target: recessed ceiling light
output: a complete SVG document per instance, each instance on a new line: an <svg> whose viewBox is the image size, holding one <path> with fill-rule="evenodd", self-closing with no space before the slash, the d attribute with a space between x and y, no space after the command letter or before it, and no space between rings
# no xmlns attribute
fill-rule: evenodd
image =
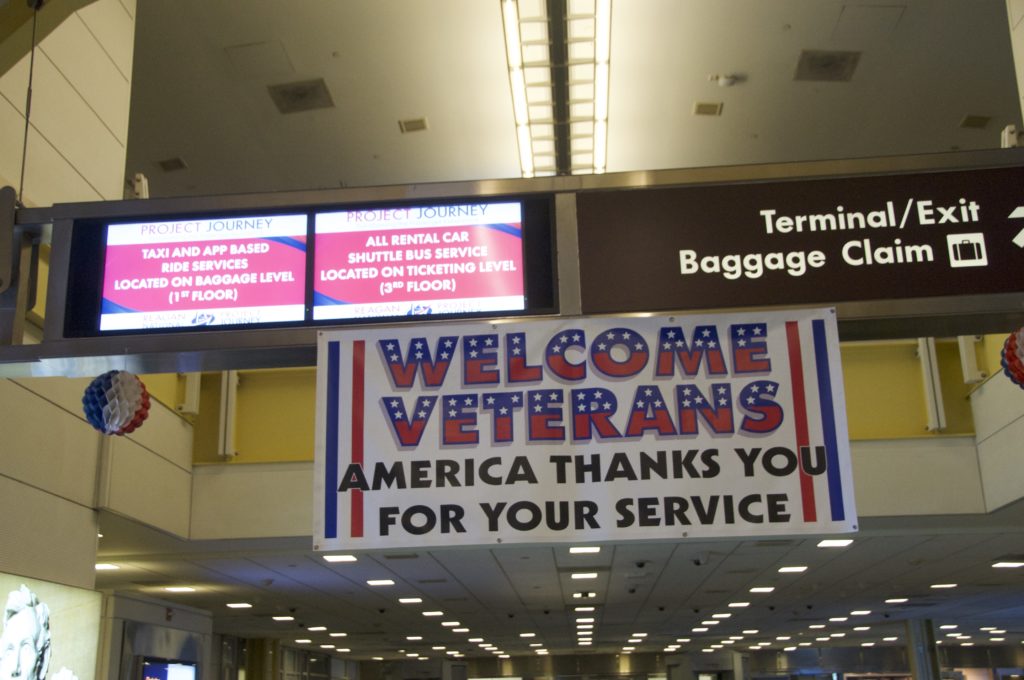
<svg viewBox="0 0 1024 680"><path fill-rule="evenodd" d="M284 622L289 621L293 621L295 617L289 616L274 616L271 618L275 621Z"/></svg>
<svg viewBox="0 0 1024 680"><path fill-rule="evenodd" d="M443 616L443 612L441 611L424 611L426 612L422 612L422 615L426 617L434 617Z"/></svg>
<svg viewBox="0 0 1024 680"><path fill-rule="evenodd" d="M522 638L532 638L536 636L536 633L530 632L525 632L518 635Z"/></svg>
<svg viewBox="0 0 1024 680"><path fill-rule="evenodd" d="M991 626L987 626L985 627L981 627L980 630L983 631L991 631L996 630L996 627Z"/></svg>
<svg viewBox="0 0 1024 680"><path fill-rule="evenodd" d="M885 603L890 604L899 604L907 602L909 598L890 598L885 600Z"/></svg>
<svg viewBox="0 0 1024 680"><path fill-rule="evenodd" d="M936 589L949 589L956 588L958 584L952 583L945 583L941 584L932 584L929 588Z"/></svg>
<svg viewBox="0 0 1024 680"><path fill-rule="evenodd" d="M1001 637L991 637L989 640L992 642L1001 642L1005 641L1005 638Z"/></svg>
<svg viewBox="0 0 1024 680"><path fill-rule="evenodd" d="M754 593L770 593L774 591L775 587L752 587L749 592Z"/></svg>
<svg viewBox="0 0 1024 680"><path fill-rule="evenodd" d="M371 580L367 580L367 585L375 587L384 586L392 586L396 583L390 579L373 579Z"/></svg>
<svg viewBox="0 0 1024 680"><path fill-rule="evenodd" d="M809 646L812 644L809 642L801 642L797 645L801 647Z"/></svg>
<svg viewBox="0 0 1024 680"><path fill-rule="evenodd" d="M596 572L577 572L571 574L571 578L574 580L596 579L598 575Z"/></svg>
<svg viewBox="0 0 1024 680"><path fill-rule="evenodd" d="M958 628L958 625L954 624L942 624L944 625L940 625L940 629L946 630L950 630Z"/></svg>
<svg viewBox="0 0 1024 680"><path fill-rule="evenodd" d="M634 651L635 649L635 647L631 646L625 646L621 649L623 649L623 651Z"/></svg>
<svg viewBox="0 0 1024 680"><path fill-rule="evenodd" d="M825 624L812 624L808 626L811 629L822 629L826 627Z"/></svg>
<svg viewBox="0 0 1024 680"><path fill-rule="evenodd" d="M577 626L576 626L578 630L590 630L594 628L594 624L577 624Z"/></svg>
<svg viewBox="0 0 1024 680"><path fill-rule="evenodd" d="M333 632L328 634L331 638L347 637L347 633L343 632Z"/></svg>
<svg viewBox="0 0 1024 680"><path fill-rule="evenodd" d="M628 638L627 642L632 644L644 642L642 638Z"/></svg>
<svg viewBox="0 0 1024 680"><path fill-rule="evenodd" d="M998 635L1007 633L1006 632L1006 630L998 629L994 629L990 631L990 634L994 634Z"/></svg>
<svg viewBox="0 0 1024 680"><path fill-rule="evenodd" d="M744 639L744 636L729 636L729 639L735 641L741 640Z"/></svg>
<svg viewBox="0 0 1024 680"><path fill-rule="evenodd" d="M747 607L751 604L748 602L732 602L728 604L728 607L737 608L742 608Z"/></svg>
<svg viewBox="0 0 1024 680"><path fill-rule="evenodd" d="M323 558L326 561L330 563L355 562L358 560L354 555L344 554L339 554L337 555L324 555Z"/></svg>
<svg viewBox="0 0 1024 680"><path fill-rule="evenodd" d="M175 593L180 593L195 592L195 588L186 586L171 586L163 588L165 591Z"/></svg>
<svg viewBox="0 0 1024 680"><path fill-rule="evenodd" d="M100 571L107 571L118 570L121 568L115 564L107 563L96 563L95 566L95 570Z"/></svg>
<svg viewBox="0 0 1024 680"><path fill-rule="evenodd" d="M297 639L296 638L295 643L300 644L307 644L311 643L311 639Z"/></svg>
<svg viewBox="0 0 1024 680"><path fill-rule="evenodd" d="M1024 562L1006 561L1002 561L992 564L993 568L1019 568L1024 567Z"/></svg>
<svg viewBox="0 0 1024 680"><path fill-rule="evenodd" d="M834 633L830 634L830 637L837 638L845 637L845 633L837 632L838 633Z"/></svg>
<svg viewBox="0 0 1024 680"><path fill-rule="evenodd" d="M831 622L844 622L848 620L848 617L832 617L828 619Z"/></svg>
<svg viewBox="0 0 1024 680"><path fill-rule="evenodd" d="M542 647L543 645L543 643L531 643L528 645L532 648Z"/></svg>
<svg viewBox="0 0 1024 680"><path fill-rule="evenodd" d="M777 635L776 640L781 641L787 641L791 639L791 636L778 636Z"/></svg>
<svg viewBox="0 0 1024 680"><path fill-rule="evenodd" d="M873 647L875 643L873 642L864 642L860 644L863 647Z"/></svg>
<svg viewBox="0 0 1024 680"><path fill-rule="evenodd" d="M470 629L465 627L461 627L459 628L453 628L452 631L458 633L468 633Z"/></svg>
<svg viewBox="0 0 1024 680"><path fill-rule="evenodd" d="M850 612L850 615L855 616L859 616L870 615L872 611L868 610L854 610Z"/></svg>
<svg viewBox="0 0 1024 680"><path fill-rule="evenodd" d="M712 619L708 619L710 620L705 620L701 621L701 625L708 626L719 625L720 621Z"/></svg>
<svg viewBox="0 0 1024 680"><path fill-rule="evenodd" d="M593 623L595 619L592 617L580 617L576 618L576 623Z"/></svg>
<svg viewBox="0 0 1024 680"><path fill-rule="evenodd" d="M712 615L712 618L720 619L729 618L733 615L730 613L717 613Z"/></svg>
<svg viewBox="0 0 1024 680"><path fill-rule="evenodd" d="M847 547L853 543L853 539L827 539L820 541L817 545L818 548L832 548Z"/></svg>
<svg viewBox="0 0 1024 680"><path fill-rule="evenodd" d="M871 629L871 627L869 626L858 626L853 628L853 630L858 631L866 631Z"/></svg>
<svg viewBox="0 0 1024 680"><path fill-rule="evenodd" d="M569 550L570 554L592 554L599 553L601 549L599 546L578 546L574 547L570 547Z"/></svg>
<svg viewBox="0 0 1024 680"><path fill-rule="evenodd" d="M457 627L461 625L462 624L458 621L444 621L440 624L445 627Z"/></svg>
<svg viewBox="0 0 1024 680"><path fill-rule="evenodd" d="M707 632L709 629L706 627L694 627L693 629L692 627L692 632Z"/></svg>
<svg viewBox="0 0 1024 680"><path fill-rule="evenodd" d="M573 611L580 612L591 612L595 611L595 607L591 606L576 606Z"/></svg>
<svg viewBox="0 0 1024 680"><path fill-rule="evenodd" d="M965 647L969 647L974 645L974 643L972 642L965 642L961 643L961 646Z"/></svg>
<svg viewBox="0 0 1024 680"><path fill-rule="evenodd" d="M807 570L808 566L786 566L778 569L778 573L801 573Z"/></svg>
<svg viewBox="0 0 1024 680"><path fill-rule="evenodd" d="M689 638L678 638L677 637L676 642L683 643L688 643L692 640Z"/></svg>
<svg viewBox="0 0 1024 680"><path fill-rule="evenodd" d="M816 637L815 640L818 641L828 641L831 639L830 638L826 636L824 637Z"/></svg>
<svg viewBox="0 0 1024 680"><path fill-rule="evenodd" d="M315 627L310 627L306 629L310 631L311 632L318 632L325 631L327 627L323 626L313 626Z"/></svg>
<svg viewBox="0 0 1024 680"><path fill-rule="evenodd" d="M336 645L330 644L322 644L318 646L323 649L334 649Z"/></svg>
<svg viewBox="0 0 1024 680"><path fill-rule="evenodd" d="M237 603L228 603L226 606L233 609L243 609L252 608L252 604L243 602L239 602Z"/></svg>
<svg viewBox="0 0 1024 680"><path fill-rule="evenodd" d="M798 648L795 646L784 647L784 651L794 651Z"/></svg>
<svg viewBox="0 0 1024 680"><path fill-rule="evenodd" d="M419 641L423 639L422 636L406 636L406 640L409 641Z"/></svg>
<svg viewBox="0 0 1024 680"><path fill-rule="evenodd" d="M759 633L759 629L748 629L741 632L745 635L755 635Z"/></svg>
<svg viewBox="0 0 1024 680"><path fill-rule="evenodd" d="M883 640L889 642L898 640L898 636L891 636L887 637L884 637Z"/></svg>
<svg viewBox="0 0 1024 680"><path fill-rule="evenodd" d="M577 592L573 593L573 599L587 599L596 597L596 593L585 591Z"/></svg>
<svg viewBox="0 0 1024 680"><path fill-rule="evenodd" d="M399 603L404 604L417 604L422 603L422 599L418 597L408 597L404 598L399 598Z"/></svg>
<svg viewBox="0 0 1024 680"><path fill-rule="evenodd" d="M383 661L383 657L372 657L372 660L377 661Z"/></svg>

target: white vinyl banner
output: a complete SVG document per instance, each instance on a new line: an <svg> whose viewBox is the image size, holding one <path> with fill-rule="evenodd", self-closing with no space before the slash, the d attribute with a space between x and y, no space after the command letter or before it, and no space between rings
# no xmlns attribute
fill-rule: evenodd
<svg viewBox="0 0 1024 680"><path fill-rule="evenodd" d="M319 550L644 539L670 539L845 532L857 530L834 309L672 317L559 319L367 328L320 333L318 361L314 544Z"/></svg>

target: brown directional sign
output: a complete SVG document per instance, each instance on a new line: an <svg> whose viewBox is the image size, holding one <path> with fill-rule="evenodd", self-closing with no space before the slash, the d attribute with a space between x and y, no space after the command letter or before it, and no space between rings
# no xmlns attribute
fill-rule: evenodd
<svg viewBox="0 0 1024 680"><path fill-rule="evenodd" d="M866 177L659 188L578 194L577 212L579 229L582 309L586 313L811 304L1024 292L1024 168L997 169Z"/></svg>

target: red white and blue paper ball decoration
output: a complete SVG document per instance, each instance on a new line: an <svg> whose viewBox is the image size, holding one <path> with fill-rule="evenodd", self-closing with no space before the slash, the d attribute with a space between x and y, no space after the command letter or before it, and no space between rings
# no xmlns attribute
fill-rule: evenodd
<svg viewBox="0 0 1024 680"><path fill-rule="evenodd" d="M1018 386L1024 388L1024 327L1010 334L1004 344L1001 354L1001 363L1005 375Z"/></svg>
<svg viewBox="0 0 1024 680"><path fill-rule="evenodd" d="M141 425L148 416L150 405L150 396L145 386L137 376L127 371L111 370L95 378L86 389L82 399L83 407L87 421L97 430L108 435L121 435L132 432Z"/></svg>

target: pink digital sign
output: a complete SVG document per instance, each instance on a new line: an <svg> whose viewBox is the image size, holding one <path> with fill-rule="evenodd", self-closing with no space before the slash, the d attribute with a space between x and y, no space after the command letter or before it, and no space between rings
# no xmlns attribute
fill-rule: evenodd
<svg viewBox="0 0 1024 680"><path fill-rule="evenodd" d="M521 206L520 202L400 207L318 213L315 222L316 240L313 291L313 316L314 320L397 316L421 314L458 314L525 309Z"/></svg>
<svg viewBox="0 0 1024 680"><path fill-rule="evenodd" d="M266 215L108 225L99 330L107 331L303 321L305 317L305 291L307 216L303 214Z"/></svg>

